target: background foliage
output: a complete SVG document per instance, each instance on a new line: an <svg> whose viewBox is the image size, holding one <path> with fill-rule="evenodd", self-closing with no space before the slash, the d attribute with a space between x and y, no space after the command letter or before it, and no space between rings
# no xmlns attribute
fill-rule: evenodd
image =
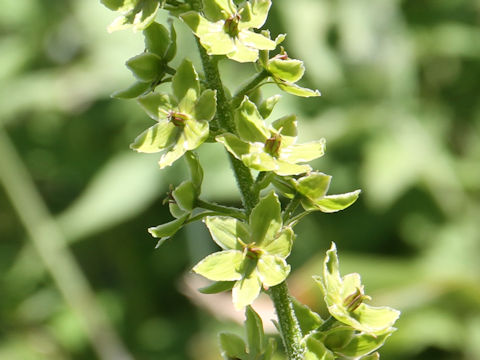
<svg viewBox="0 0 480 360"><path fill-rule="evenodd" d="M398 330L382 350L384 359L470 359L480 359L480 130L480 2L467 0L395 1L367 0L275 0L267 26L274 35L286 32L290 57L304 60L308 71L302 85L323 91L320 99L305 99L284 95L277 111L298 113L303 140L327 138L327 154L313 166L334 176L332 194L362 187L363 193L356 205L339 214L314 214L298 227L299 239L290 260L293 266L292 289L297 297L318 310L321 298L309 274L320 273L321 259L332 240L338 244L343 273L361 272L368 293L381 304L388 304L403 311ZM80 293L95 298L116 332L135 359L196 360L218 359L215 332L226 327L236 329L235 322L221 318L213 320L203 304L211 298L185 296L194 279L184 273L213 248L203 225L192 225L157 251L145 228L167 221L168 210L161 204L170 183L177 184L186 173L182 163L159 172L155 157L132 153L127 145L150 122L134 102L111 100L109 94L131 83L131 75L124 67L124 61L143 50L142 35L128 32L107 33L105 29L115 16L96 1L2 0L0 16L0 104L1 162L0 218L0 359L91 359L97 357L82 325L81 300L74 311L63 299L55 277L76 268ZM204 182L204 194L211 199L235 204L239 198L219 145L209 145L200 155L209 176ZM40 230L27 217L38 208L44 219L54 225L57 241L69 243L62 260L47 268L45 259L58 259ZM253 71L249 65L226 64L222 69L232 90ZM198 63L190 36L178 22L180 53ZM18 154L28 173L9 162ZM4 181L9 173L16 177L16 190ZM92 288L81 286L86 279Z"/></svg>

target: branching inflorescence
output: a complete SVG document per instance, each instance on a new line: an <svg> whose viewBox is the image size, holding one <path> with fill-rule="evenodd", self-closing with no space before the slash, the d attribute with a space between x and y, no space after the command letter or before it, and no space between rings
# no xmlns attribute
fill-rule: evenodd
<svg viewBox="0 0 480 360"><path fill-rule="evenodd" d="M260 87L267 82L274 83L284 92L303 97L320 96L319 91L300 87L295 83L303 77L305 69L302 61L290 58L281 44L285 34L272 40L268 30L260 31L268 16L271 0L234 1L230 0L102 0L105 6L122 14L109 26L109 31L124 29L142 31L145 39L145 51L127 61L126 65L136 79L132 86L113 95L118 98L135 99L155 123L139 135L131 145L132 149L144 153L160 153L159 168L170 166L179 159L185 158L191 177L170 191L168 202L174 220L149 229L160 245L188 223L202 219L220 250L206 257L193 267L193 271L212 281L212 285L201 290L206 293L231 291L235 307L246 311L246 342L236 335L225 333L220 335L221 352L225 359L258 360L271 360L276 348L274 339L266 339L261 319L250 306L263 290L273 299L278 318L278 326L287 358L297 360L358 359L371 360L380 358L377 350L393 332L399 312L388 307L372 307L363 302L370 299L365 293L358 274L340 275L335 244L327 252L323 274L314 277L324 295L330 318L324 319L289 296L285 281L291 271L287 261L295 241L294 226L310 212L319 211L328 213L343 210L355 202L360 190L338 195L326 195L332 177L312 169L308 162L325 155L325 139L302 144L297 143L297 120L295 115L287 115L273 121L266 121L281 96L261 98ZM221 142L228 153L243 200L243 209L237 209L208 202L200 198L204 173L195 150L203 143ZM171 22L169 29L155 21L158 11L167 11L173 17L179 18L193 33L197 41L204 72L201 76L188 59L184 59L176 69L168 65L177 53L176 34ZM258 74L232 97L225 90L216 64L223 58L245 63L254 63ZM162 83L171 83L171 92L159 93L155 89ZM282 208L279 198L285 198L286 206ZM269 53L277 49L275 56Z"/></svg>

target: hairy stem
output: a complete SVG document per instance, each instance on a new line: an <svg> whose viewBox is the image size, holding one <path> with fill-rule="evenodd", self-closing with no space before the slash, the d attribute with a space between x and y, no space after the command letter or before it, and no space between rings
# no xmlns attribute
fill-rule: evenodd
<svg viewBox="0 0 480 360"><path fill-rule="evenodd" d="M207 84L209 88L217 91L217 117L219 126L229 132L236 133L235 125L233 119L231 106L226 96L217 65L217 60L208 55L203 47L197 38L197 44L200 54ZM253 190L252 192L254 181L249 169L239 160L229 153L229 158L241 193L242 199L247 215L249 214L258 201L258 197Z"/></svg>
<svg viewBox="0 0 480 360"><path fill-rule="evenodd" d="M284 282L268 290L274 302L287 355L289 360L301 360L303 357L303 349L300 343L302 337L300 328L294 312L292 303L288 294L288 289L286 283ZM219 126L229 132L236 133L231 104L227 98L224 89L220 76L216 59L209 56L197 38L196 39L204 71L207 84L209 88L217 91L217 117ZM237 183L241 193L247 217L253 208L259 202L259 194L254 188L254 181L250 171L242 162L229 153L231 163ZM191 1L192 6L196 11L200 10L200 2L196 0Z"/></svg>
<svg viewBox="0 0 480 360"><path fill-rule="evenodd" d="M279 322L280 331L287 356L289 360L302 360L303 356L304 350L300 343L302 337L300 328L294 312L293 306L288 292L288 288L285 281L280 284L269 289L269 294L273 301Z"/></svg>

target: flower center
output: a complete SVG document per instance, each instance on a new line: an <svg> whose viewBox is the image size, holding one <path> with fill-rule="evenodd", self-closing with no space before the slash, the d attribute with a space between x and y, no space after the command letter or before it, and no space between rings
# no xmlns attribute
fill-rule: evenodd
<svg viewBox="0 0 480 360"><path fill-rule="evenodd" d="M189 115L178 112L170 111L168 115L168 120L178 127L184 127L185 125L185 121L188 120L188 116Z"/></svg>
<svg viewBox="0 0 480 360"><path fill-rule="evenodd" d="M224 27L225 32L231 37L233 38L237 37L239 32L238 25L241 18L240 14L238 13L236 14L231 16L225 20Z"/></svg>
<svg viewBox="0 0 480 360"><path fill-rule="evenodd" d="M346 306L348 311L352 312L358 308L365 300L371 300L370 296L364 294L363 289L363 285L361 288L357 288L355 292L348 296L344 299L343 305Z"/></svg>
<svg viewBox="0 0 480 360"><path fill-rule="evenodd" d="M280 134L275 134L265 141L265 151L269 154L274 157L278 157L282 139L281 138Z"/></svg>

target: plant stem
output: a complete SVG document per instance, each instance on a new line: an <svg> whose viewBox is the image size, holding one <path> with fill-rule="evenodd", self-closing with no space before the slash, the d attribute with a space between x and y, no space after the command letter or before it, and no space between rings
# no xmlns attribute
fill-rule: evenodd
<svg viewBox="0 0 480 360"><path fill-rule="evenodd" d="M230 207L225 206L197 199L196 204L196 206L207 210L211 210L217 212L218 212L224 215L242 219L246 219L245 213L241 210L236 208Z"/></svg>
<svg viewBox="0 0 480 360"><path fill-rule="evenodd" d="M282 336L287 354L289 360L302 360L303 356L303 349L300 343L302 335L299 325L294 312L292 303L288 294L288 289L286 283L282 283L270 289L269 292L275 306ZM217 61L206 53L206 51L196 37L197 45L199 50L207 84L210 89L216 90L217 94L217 113L218 125L229 132L236 133L235 125L233 120L232 107L226 96L218 69ZM248 216L253 208L259 202L259 194L254 188L254 181L250 171L242 162L229 153L230 159L236 180L241 193L246 215ZM192 5L195 10L200 10L198 1L192 0Z"/></svg>
<svg viewBox="0 0 480 360"><path fill-rule="evenodd" d="M242 101L245 95L246 95L253 90L265 79L269 76L269 74L266 70L262 70L259 74L258 72L255 77L244 86L241 90L236 93L232 99L231 104L232 102L232 107L237 107Z"/></svg>
<svg viewBox="0 0 480 360"><path fill-rule="evenodd" d="M218 125L227 131L232 133L236 133L235 125L233 119L231 107L225 93L218 69L217 60L208 55L196 37L197 45L199 50L206 79L209 89L216 90L217 96L217 113ZM228 153L229 157L241 194L244 207L247 215L249 214L258 201L258 196L252 191L254 182L250 170L239 160L235 158L232 154Z"/></svg>
<svg viewBox="0 0 480 360"><path fill-rule="evenodd" d="M294 212L300 203L301 197L302 196L297 193L294 197L289 203L285 209L283 217L283 221L284 225L289 219L290 221L291 216Z"/></svg>
<svg viewBox="0 0 480 360"><path fill-rule="evenodd" d="M286 282L283 282L269 289L269 294L273 301L279 322L280 330L286 353L289 360L302 360L303 356L304 350L300 343L302 337L300 328L294 312L293 306L288 293Z"/></svg>

